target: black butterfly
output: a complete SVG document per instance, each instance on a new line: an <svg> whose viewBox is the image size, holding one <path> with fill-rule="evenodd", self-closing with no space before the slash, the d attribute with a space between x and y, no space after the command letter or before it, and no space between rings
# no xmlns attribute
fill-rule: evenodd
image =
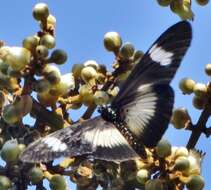
<svg viewBox="0 0 211 190"><path fill-rule="evenodd" d="M121 87L119 93L112 102L110 106L100 107L101 116L86 121L81 124L79 123L55 132L30 144L25 151L21 154L20 159L24 162L47 162L62 156L66 157L85 156L108 161L122 161L146 156L144 150L144 146L149 147L154 147L161 138L168 126L172 111L174 100L174 93L169 84L174 76L179 65L190 44L192 36L192 30L189 22L183 21L174 25L164 32L146 53L141 60L135 67L128 78Z"/></svg>

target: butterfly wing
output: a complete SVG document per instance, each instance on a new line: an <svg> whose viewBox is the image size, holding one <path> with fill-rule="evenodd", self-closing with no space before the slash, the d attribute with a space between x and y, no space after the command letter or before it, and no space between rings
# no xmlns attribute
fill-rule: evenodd
<svg viewBox="0 0 211 190"><path fill-rule="evenodd" d="M56 158L62 157L72 157L85 155L87 156L91 156L93 155L95 159L99 159L109 161L122 161L130 159L138 158L138 156L128 143L126 140L113 124L104 120L100 117L96 117L96 118L86 121L81 124L77 124L74 126L68 127L57 131L45 137L40 139L29 145L25 151L21 154L20 159L24 162L48 162Z"/></svg>
<svg viewBox="0 0 211 190"><path fill-rule="evenodd" d="M123 161L132 159L136 158L140 158L139 157L136 153L131 147L127 141L124 137L119 131L116 127L116 126L111 123L106 121L100 117L97 117L98 122L96 123L101 123L100 125L96 125L96 126L93 125L88 128L84 131L83 130L82 136L83 142L90 144L92 148L92 154L95 159L97 159L109 161Z"/></svg>
<svg viewBox="0 0 211 190"><path fill-rule="evenodd" d="M165 131L169 122L170 117L174 100L173 96L173 92L169 84L173 77L186 51L190 44L191 38L191 28L189 22L181 22L169 28L164 34L163 33L147 52L139 63L137 64L128 78L121 88L119 93L112 103L111 106L120 112L125 119L126 124L132 133L140 139L140 142L149 147L154 146L161 137ZM19 158L26 162L47 162L62 156L67 156L71 157L85 155L93 155L94 158L110 161L121 161L139 157L126 140L113 124L104 120L100 117L98 117L87 121L82 124L78 124L58 131L29 145Z"/></svg>
<svg viewBox="0 0 211 190"><path fill-rule="evenodd" d="M57 131L43 138L41 138L29 144L22 154L20 156L20 160L24 162L34 163L43 162L48 162L54 159L58 158L62 156L66 156L69 148L68 145L69 138L71 138L75 126L76 128L78 124L70 127L67 127L63 129Z"/></svg>
<svg viewBox="0 0 211 190"><path fill-rule="evenodd" d="M174 94L169 84L174 76L181 61L190 45L192 34L191 26L188 22L184 21L172 26L159 37L135 67L128 78L122 86L117 96L113 101L111 106L120 112L125 119L125 122L132 133L140 139L147 147L151 147L155 146L165 132L171 116L174 99Z"/></svg>

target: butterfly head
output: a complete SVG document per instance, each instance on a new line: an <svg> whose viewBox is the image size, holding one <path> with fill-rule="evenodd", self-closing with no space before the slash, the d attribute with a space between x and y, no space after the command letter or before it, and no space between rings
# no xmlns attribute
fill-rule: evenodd
<svg viewBox="0 0 211 190"><path fill-rule="evenodd" d="M106 120L106 121L113 122L117 122L119 117L118 116L117 112L113 109L111 108L113 107L106 105L102 105L104 106L99 107L98 112L101 114L102 118Z"/></svg>

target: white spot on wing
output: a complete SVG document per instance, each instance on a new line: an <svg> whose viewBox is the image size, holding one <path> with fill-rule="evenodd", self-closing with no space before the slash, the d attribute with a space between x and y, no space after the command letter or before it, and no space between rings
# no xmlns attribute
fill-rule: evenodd
<svg viewBox="0 0 211 190"><path fill-rule="evenodd" d="M53 137L48 137L46 138L45 138L41 141L44 143L50 148L54 151L56 152L60 151L58 152L61 152L67 149L67 145L61 141L57 138Z"/></svg>
<svg viewBox="0 0 211 190"><path fill-rule="evenodd" d="M149 52L150 58L154 61L159 63L160 65L165 66L171 64L172 60L173 53L171 52L169 52L165 50L161 47L157 46L157 44L155 44L150 50Z"/></svg>
<svg viewBox="0 0 211 190"><path fill-rule="evenodd" d="M145 95L141 96L140 100L127 105L128 113L127 111L126 118L126 122L131 131L138 137L143 133L143 131L148 124L150 120L154 116L156 107L157 97L156 93L152 92Z"/></svg>
<svg viewBox="0 0 211 190"><path fill-rule="evenodd" d="M84 133L84 140L93 145L93 148L95 148L99 146L104 147L111 148L117 146L124 145L128 145L128 143L122 135L116 128L112 127L102 128L100 129L96 127L92 130L88 131Z"/></svg>

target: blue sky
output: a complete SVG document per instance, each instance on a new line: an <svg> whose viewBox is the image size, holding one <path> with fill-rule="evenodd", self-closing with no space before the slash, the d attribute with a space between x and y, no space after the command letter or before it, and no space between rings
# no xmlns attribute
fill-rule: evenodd
<svg viewBox="0 0 211 190"><path fill-rule="evenodd" d="M132 42L136 48L146 51L153 41L169 26L179 21L179 17L170 12L169 8L162 8L158 6L155 0L149 0L145 1L141 0L92 0L86 1L82 0L72 1L63 0L57 1L52 1L42 1L47 3L52 13L57 19L57 28L56 33L57 47L66 50L69 56L68 62L60 68L63 74L71 70L72 64L90 59L93 59L100 63L104 63L110 66L113 60L113 55L105 50L103 46L103 37L106 32L111 31L116 31L120 33L124 41ZM194 122L196 122L201 112L193 108L191 96L183 96L178 89L178 83L181 78L186 77L190 77L199 82L206 82L211 79L204 74L204 66L211 61L211 24L210 20L211 16L211 3L205 7L199 7L193 0L193 10L196 16L194 22L192 22L193 30L193 42L172 84L176 93L175 107L184 106L188 108ZM38 29L38 25L32 17L32 9L35 4L41 1L30 0L9 0L1 2L0 11L0 20L1 26L0 35L0 39L5 41L9 45L13 45L17 46L21 45L24 37L34 34ZM207 153L203 163L203 175L207 182L205 189L211 189L211 185L208 181L211 177L211 173L209 169L211 157L211 141L202 135L196 147ZM186 131L179 131L170 127L165 136L173 145L182 146L186 145L190 134ZM79 117L80 113L73 113L73 117ZM211 126L210 120L208 125Z"/></svg>

